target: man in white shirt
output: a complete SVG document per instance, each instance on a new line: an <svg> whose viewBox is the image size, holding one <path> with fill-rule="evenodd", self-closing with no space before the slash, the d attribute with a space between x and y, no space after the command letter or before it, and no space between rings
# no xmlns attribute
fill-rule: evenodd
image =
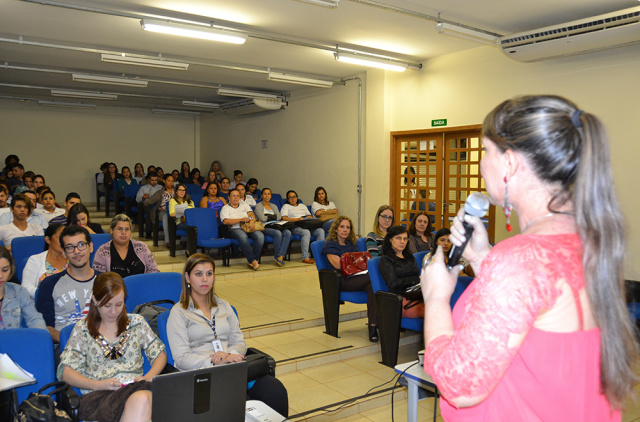
<svg viewBox="0 0 640 422"><path fill-rule="evenodd" d="M139 190L136 196L136 201L144 208L145 220L145 236L148 240L152 238L152 223L151 214L155 205L162 199L162 196L154 196L155 193L162 190L163 186L158 184L158 177L156 172L153 171L148 174L148 179L149 183L147 185L143 185Z"/></svg>
<svg viewBox="0 0 640 422"><path fill-rule="evenodd" d="M27 219L28 223L40 225L45 231L48 226L48 222L46 218L36 210L37 203L36 194L32 191L28 190L22 193L29 199L32 205L32 209ZM14 218L13 213L7 212L0 215L0 226L8 224L13 222Z"/></svg>
<svg viewBox="0 0 640 422"><path fill-rule="evenodd" d="M10 211L10 208L7 202L9 194L9 191L8 186L4 185L5 184L0 184L0 215L3 215L2 214Z"/></svg>
<svg viewBox="0 0 640 422"><path fill-rule="evenodd" d="M298 203L298 197L296 192L291 190L286 193L287 203L283 205L281 210L282 220L294 222L313 217L307 207L302 203ZM302 262L306 264L315 264L314 259L310 258L309 249L311 235L315 236L317 240L325 240L325 235L324 230L320 228L313 230L313 234L310 230L299 227L295 227L291 230L293 234L301 236Z"/></svg>
<svg viewBox="0 0 640 422"><path fill-rule="evenodd" d="M0 226L0 239L9 250L11 249L11 242L15 237L20 237L44 235L43 229L40 225L28 223L27 219L32 210L32 206L30 200L22 194L16 194L13 198L11 206L11 210L13 214L13 221L12 223Z"/></svg>

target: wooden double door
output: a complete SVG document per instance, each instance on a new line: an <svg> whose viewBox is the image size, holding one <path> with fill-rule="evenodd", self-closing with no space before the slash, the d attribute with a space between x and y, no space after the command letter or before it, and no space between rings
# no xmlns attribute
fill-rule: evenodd
<svg viewBox="0 0 640 422"><path fill-rule="evenodd" d="M484 153L480 137L481 125L463 127L395 132L391 132L391 176L390 203L395 211L396 219L395 224L409 224L417 212L424 211L430 216L434 230L449 227L452 219L470 194L477 191L485 192L485 185L480 173L480 161ZM491 206L485 221L489 233L490 241L494 243L495 207Z"/></svg>

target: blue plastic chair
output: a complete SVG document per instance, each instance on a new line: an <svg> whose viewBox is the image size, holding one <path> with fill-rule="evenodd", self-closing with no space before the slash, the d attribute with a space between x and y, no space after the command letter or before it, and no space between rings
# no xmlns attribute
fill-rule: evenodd
<svg viewBox="0 0 640 422"><path fill-rule="evenodd" d="M51 336L47 330L34 328L19 328L17 329L8 329L0 330L0 353L6 353L16 363L26 371L32 374L37 381L37 383L21 387L16 389L18 404L28 398L29 394L37 391L48 383L56 381L53 348L53 342Z"/></svg>
<svg viewBox="0 0 640 422"><path fill-rule="evenodd" d="M362 252L366 252L367 251L366 244L366 237L362 237L358 238L356 243L357 243L358 250Z"/></svg>
<svg viewBox="0 0 640 422"><path fill-rule="evenodd" d="M423 252L418 252L414 254L413 254L416 260L416 262L419 268L422 270L422 265L424 258L429 252L430 251L421 251Z"/></svg>
<svg viewBox="0 0 640 422"><path fill-rule="evenodd" d="M356 291L352 292L340 291L341 276L335 271L326 258L321 252L325 242L325 240L311 242L311 246L318 272L322 296L325 322L325 333L338 338L339 310L340 302L349 302L363 304L367 304L367 293L363 291Z"/></svg>
<svg viewBox="0 0 640 422"><path fill-rule="evenodd" d="M175 303L179 302L181 292L182 274L175 272L163 272L159 273L151 273L132 275L124 278L125 285L127 290L127 296L125 300L125 305L128 312L133 312L136 306L145 303L158 300L171 300Z"/></svg>
<svg viewBox="0 0 640 422"><path fill-rule="evenodd" d="M273 193L272 192L272 197L270 202L278 207L278 209L281 209L284 202L281 194Z"/></svg>
<svg viewBox="0 0 640 422"><path fill-rule="evenodd" d="M220 238L218 230L218 219L216 215L216 210L207 208L194 208L186 210L185 214L185 218L187 226L188 248L189 254L196 253L198 247L202 248L203 253L208 249L220 249L222 252L223 265L228 265L227 260L227 252L232 242L230 239Z"/></svg>
<svg viewBox="0 0 640 422"><path fill-rule="evenodd" d="M38 254L44 251L45 244L44 235L39 236L18 237L11 240L11 252L15 261L16 271L16 277L22 282L22 274L25 266L29 258L33 255Z"/></svg>
<svg viewBox="0 0 640 422"><path fill-rule="evenodd" d="M91 234L91 236L93 247L93 252L91 253L90 260L90 265L92 265L95 255L96 254L99 247L108 242L111 240L111 234L107 233L101 233L97 234Z"/></svg>

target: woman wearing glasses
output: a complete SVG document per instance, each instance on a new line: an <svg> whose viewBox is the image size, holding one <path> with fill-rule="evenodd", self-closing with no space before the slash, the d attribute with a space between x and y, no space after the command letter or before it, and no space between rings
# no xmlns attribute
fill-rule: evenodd
<svg viewBox="0 0 640 422"><path fill-rule="evenodd" d="M82 420L139 422L151 420L151 382L154 376L159 375L166 365L165 347L141 315L127 313L124 304L126 289L123 279L117 274L109 272L98 275L95 280L88 315L76 324L63 353L57 371L58 378L82 390L84 395L80 398L79 416ZM143 359L141 351L145 354L152 365L148 373L143 374Z"/></svg>
<svg viewBox="0 0 640 422"><path fill-rule="evenodd" d="M126 214L119 214L112 218L110 226L110 232L112 236L112 240L99 247L96 253L93 263L93 269L99 272L114 272L123 277L136 274L159 272L157 265L151 252L145 243L140 241L131 239L132 221Z"/></svg>
<svg viewBox="0 0 640 422"><path fill-rule="evenodd" d="M368 252L373 256L377 256L381 254L385 236L386 236L389 228L393 225L394 217L394 210L388 205L382 205L378 210L376 214L373 226L373 231L368 234L366 238L366 247Z"/></svg>

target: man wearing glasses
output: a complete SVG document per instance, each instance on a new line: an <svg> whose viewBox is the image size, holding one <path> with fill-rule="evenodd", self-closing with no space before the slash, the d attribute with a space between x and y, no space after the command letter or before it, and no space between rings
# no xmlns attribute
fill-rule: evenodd
<svg viewBox="0 0 640 422"><path fill-rule="evenodd" d="M48 329L55 343L59 342L60 330L66 326L77 322L87 314L91 298L94 279L98 273L90 267L90 255L94 251L89 232L82 226L72 225L65 228L60 235L60 242L65 255L70 263L67 270L50 276L44 279L40 285L37 294L36 308L43 316Z"/></svg>

